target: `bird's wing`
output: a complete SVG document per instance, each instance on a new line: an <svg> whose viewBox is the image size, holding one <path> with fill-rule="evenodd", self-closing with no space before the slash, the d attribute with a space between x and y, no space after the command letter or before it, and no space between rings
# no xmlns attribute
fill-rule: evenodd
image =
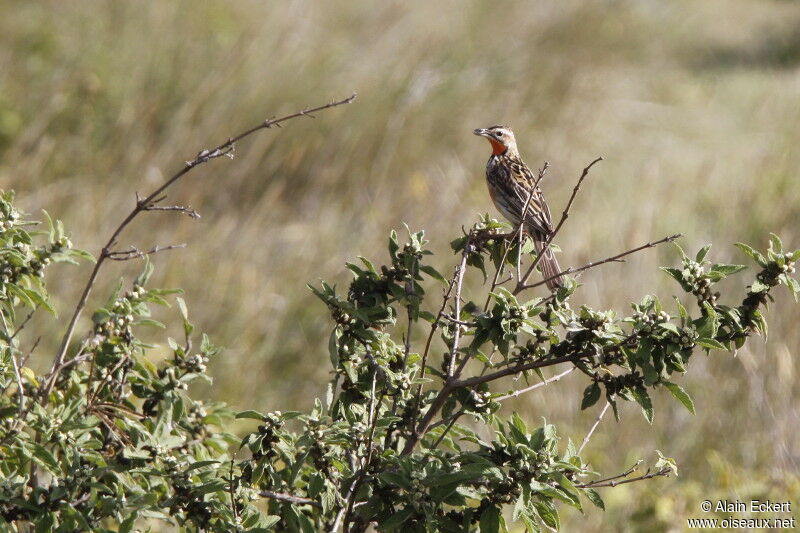
<svg viewBox="0 0 800 533"><path fill-rule="evenodd" d="M514 158L509 161L510 180L513 184L515 202L518 206L517 212L521 214L525 206L530 190L531 198L525 214L525 220L532 231L548 236L553 232L551 213L540 188L536 184L536 180L529 168L520 159Z"/></svg>

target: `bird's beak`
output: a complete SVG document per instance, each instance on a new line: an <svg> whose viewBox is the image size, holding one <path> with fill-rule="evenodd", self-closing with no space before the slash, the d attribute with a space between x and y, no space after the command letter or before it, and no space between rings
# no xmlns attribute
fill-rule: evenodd
<svg viewBox="0 0 800 533"><path fill-rule="evenodd" d="M474 134L480 136L488 137L490 135L489 130L488 130L484 128L478 128L473 131Z"/></svg>

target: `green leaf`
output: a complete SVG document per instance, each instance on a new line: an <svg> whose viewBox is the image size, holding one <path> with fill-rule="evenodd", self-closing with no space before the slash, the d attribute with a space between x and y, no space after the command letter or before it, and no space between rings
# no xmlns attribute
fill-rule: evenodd
<svg viewBox="0 0 800 533"><path fill-rule="evenodd" d="M664 468L667 468L673 473L677 476L678 472L677 464L673 458L665 457L659 450L655 450L659 458L655 465L655 469L660 470Z"/></svg>
<svg viewBox="0 0 800 533"><path fill-rule="evenodd" d="M716 272L721 274L725 277L732 274L737 273L748 268L744 265L732 264L715 264L711 267L709 272Z"/></svg>
<svg viewBox="0 0 800 533"><path fill-rule="evenodd" d="M689 292L692 290L692 286L684 281L682 270L676 268L668 267L660 267L661 270L667 273L675 280L679 283L684 291Z"/></svg>
<svg viewBox="0 0 800 533"><path fill-rule="evenodd" d="M238 413L235 416L236 419L253 419L261 421L265 421L265 416L257 411L253 410L246 410Z"/></svg>
<svg viewBox="0 0 800 533"><path fill-rule="evenodd" d="M736 248L737 247L754 260L762 267L766 267L768 264L768 262L764 256L759 252L754 249L748 245L743 243L735 243Z"/></svg>
<svg viewBox="0 0 800 533"><path fill-rule="evenodd" d="M434 279L447 284L447 281L441 273L440 273L434 268L428 265L420 265L419 268L421 271L427 274Z"/></svg>
<svg viewBox="0 0 800 533"><path fill-rule="evenodd" d="M703 301L703 307L705 311L705 316L695 321L695 326L700 337L705 338L714 338L717 333L719 323L716 310L707 302Z"/></svg>
<svg viewBox="0 0 800 533"><path fill-rule="evenodd" d="M144 256L144 266L142 271L139 276L135 279L134 284L138 286L145 286L150 277L154 271L154 267L148 256Z"/></svg>
<svg viewBox="0 0 800 533"><path fill-rule="evenodd" d="M281 519L281 517L276 515L265 515L260 522L260 526L267 529L277 524Z"/></svg>
<svg viewBox="0 0 800 533"><path fill-rule="evenodd" d="M542 501L534 501L534 506L538 515L539 515L544 523L551 528L558 530L560 529L560 520L557 509L550 500L546 500Z"/></svg>
<svg viewBox="0 0 800 533"><path fill-rule="evenodd" d="M671 382L666 381L662 383L670 392L692 415L696 414L695 407L692 399L688 393L679 385Z"/></svg>
<svg viewBox="0 0 800 533"><path fill-rule="evenodd" d="M481 514L479 522L481 533L499 533L500 529L500 509L493 505L486 508Z"/></svg>
<svg viewBox="0 0 800 533"><path fill-rule="evenodd" d="M700 263L704 260L707 255L707 254L711 247L711 245L709 244L700 249L696 255L695 262Z"/></svg>
<svg viewBox="0 0 800 533"><path fill-rule="evenodd" d="M674 324L670 322L659 323L658 325L660 328L673 333L677 335L680 335L680 331L679 331L677 326Z"/></svg>
<svg viewBox="0 0 800 533"><path fill-rule="evenodd" d="M406 490L411 490L411 485L410 480L405 476L399 473L395 472L381 472L378 476L380 480L389 485L397 486Z"/></svg>
<svg viewBox="0 0 800 533"><path fill-rule="evenodd" d="M584 390L583 397L581 405L581 410L584 410L593 405L599 400L601 394L601 390L599 385L596 381L590 385Z"/></svg>
<svg viewBox="0 0 800 533"><path fill-rule="evenodd" d="M35 461L42 466L52 474L60 475L62 474L60 466L58 462L50 451L49 451L41 445L33 442L33 457Z"/></svg>
<svg viewBox="0 0 800 533"><path fill-rule="evenodd" d="M526 424L516 412L513 412L511 418L512 423L523 435L527 435L528 431ZM524 441L527 442L527 437Z"/></svg>
<svg viewBox="0 0 800 533"><path fill-rule="evenodd" d="M339 364L338 337L338 328L334 328L331 333L328 344L328 348L330 360L334 368L337 368Z"/></svg>
<svg viewBox="0 0 800 533"><path fill-rule="evenodd" d="M604 502L599 493L595 490L591 488L586 488L588 489L584 489L584 494L594 505L602 510L605 510L605 506Z"/></svg>
<svg viewBox="0 0 800 533"><path fill-rule="evenodd" d="M641 384L628 389L636 402L641 406L643 414L648 423L652 424L653 418L653 408L651 399L646 389Z"/></svg>
<svg viewBox="0 0 800 533"><path fill-rule="evenodd" d="M682 260L688 260L688 257L683 249L677 242L673 241L673 245L677 248L681 256Z"/></svg>
<svg viewBox="0 0 800 533"><path fill-rule="evenodd" d="M78 257L82 259L90 261L92 263L96 263L96 258L92 254L87 251L82 250L72 248L74 249L70 249L68 253L69 255Z"/></svg>
<svg viewBox="0 0 800 533"><path fill-rule="evenodd" d="M394 529L397 529L404 525L409 518L413 515L414 511L413 507L407 506L401 511L392 513L389 518L381 522L381 530L385 530L390 531Z"/></svg>
<svg viewBox="0 0 800 533"><path fill-rule="evenodd" d="M214 479L208 482L192 488L192 493L199 495L207 494L224 490L226 486L226 481L222 479Z"/></svg>
<svg viewBox="0 0 800 533"><path fill-rule="evenodd" d="M727 350L728 348L717 340L710 338L700 338L695 342L699 345L705 348L710 349Z"/></svg>
<svg viewBox="0 0 800 533"><path fill-rule="evenodd" d="M777 254L783 254L783 244L779 236L773 233L770 233L770 250Z"/></svg>

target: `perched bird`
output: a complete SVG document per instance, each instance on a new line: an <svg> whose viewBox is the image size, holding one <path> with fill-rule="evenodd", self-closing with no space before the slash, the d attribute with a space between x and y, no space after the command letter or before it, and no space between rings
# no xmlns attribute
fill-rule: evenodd
<svg viewBox="0 0 800 533"><path fill-rule="evenodd" d="M561 270L552 250L544 245L554 232L549 208L533 174L520 157L512 129L498 125L486 128L475 129L474 134L487 138L492 147L492 154L487 163L486 170L487 183L490 195L495 205L502 215L516 227L524 223L523 229L533 240L537 254L542 256L538 264L545 279L552 278L545 283L551 291L563 286L562 276L555 277ZM525 209L524 221L521 220Z"/></svg>

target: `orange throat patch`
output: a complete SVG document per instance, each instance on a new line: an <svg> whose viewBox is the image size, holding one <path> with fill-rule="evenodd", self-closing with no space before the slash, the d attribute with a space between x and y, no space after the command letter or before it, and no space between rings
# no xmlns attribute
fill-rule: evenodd
<svg viewBox="0 0 800 533"><path fill-rule="evenodd" d="M499 155L504 153L508 149L505 145L492 138L488 138L489 141L492 147L493 153L495 155Z"/></svg>

